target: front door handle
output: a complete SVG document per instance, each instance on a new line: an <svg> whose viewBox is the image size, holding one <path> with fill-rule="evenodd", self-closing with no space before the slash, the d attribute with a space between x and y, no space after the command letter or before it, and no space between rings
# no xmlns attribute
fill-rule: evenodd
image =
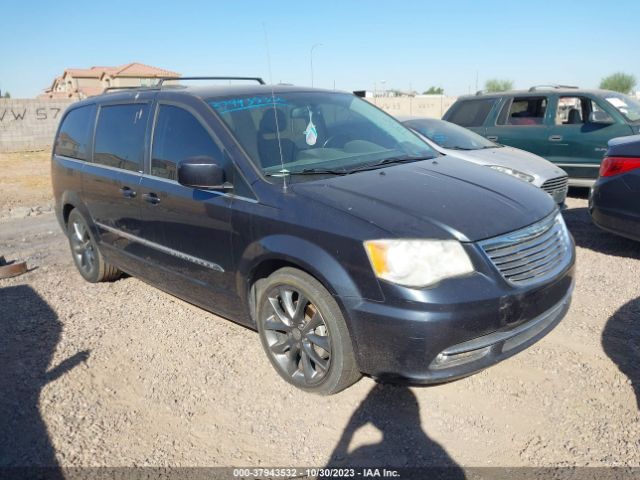
<svg viewBox="0 0 640 480"><path fill-rule="evenodd" d="M560 135L553 135L548 138L550 142L551 141L556 142L561 141L563 137Z"/></svg>
<svg viewBox="0 0 640 480"><path fill-rule="evenodd" d="M120 188L120 191L123 197L132 199L136 197L136 192L129 187L128 186L124 186Z"/></svg>
<svg viewBox="0 0 640 480"><path fill-rule="evenodd" d="M156 205L160 203L160 199L156 194L152 192L153 193L147 193L143 194L143 198L146 202L151 204Z"/></svg>
<svg viewBox="0 0 640 480"><path fill-rule="evenodd" d="M493 135L489 135L491 136L487 136L486 138L491 141L495 141L494 142L498 140L498 137Z"/></svg>

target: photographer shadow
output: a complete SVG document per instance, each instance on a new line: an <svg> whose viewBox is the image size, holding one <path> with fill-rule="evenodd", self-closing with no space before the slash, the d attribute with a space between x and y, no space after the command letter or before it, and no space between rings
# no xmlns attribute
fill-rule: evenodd
<svg viewBox="0 0 640 480"><path fill-rule="evenodd" d="M421 427L420 410L416 396L408 387L388 384L376 384L354 412L332 454L327 468L363 467L370 468L404 468L402 478L432 478L465 479L464 471L447 453L438 443L428 437ZM357 431L369 423L381 432L382 437L381 442L360 446L349 453L349 446Z"/></svg>
<svg viewBox="0 0 640 480"><path fill-rule="evenodd" d="M635 394L638 409L640 410L640 297L626 303L610 317L605 326L602 336L602 346L606 353L630 382Z"/></svg>
<svg viewBox="0 0 640 480"><path fill-rule="evenodd" d="M0 288L0 412L0 472L10 472L12 478L24 478L35 475L41 478L54 479L63 478L46 426L39 409L41 391L47 384L56 380L88 358L89 353L85 351L77 353L50 370L49 365L61 336L62 326L53 310L32 288L26 285Z"/></svg>

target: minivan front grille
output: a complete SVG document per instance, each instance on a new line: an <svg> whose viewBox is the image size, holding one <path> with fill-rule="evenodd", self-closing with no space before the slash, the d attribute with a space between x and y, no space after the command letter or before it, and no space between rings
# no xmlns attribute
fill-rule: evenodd
<svg viewBox="0 0 640 480"><path fill-rule="evenodd" d="M564 221L560 213L555 213L541 221L520 230L479 242L480 246L491 261L506 281L514 285L523 286L530 285L548 280L560 273L571 262L572 256L571 240Z"/></svg>
<svg viewBox="0 0 640 480"><path fill-rule="evenodd" d="M551 179L544 182L541 187L542 189L553 196L554 193L560 191L564 191L568 189L568 176L566 175L564 176Z"/></svg>

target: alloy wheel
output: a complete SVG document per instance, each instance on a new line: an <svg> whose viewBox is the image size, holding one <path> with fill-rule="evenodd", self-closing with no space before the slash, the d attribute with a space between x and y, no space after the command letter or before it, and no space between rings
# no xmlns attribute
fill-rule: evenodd
<svg viewBox="0 0 640 480"><path fill-rule="evenodd" d="M83 222L74 221L72 225L73 231L70 237L71 249L77 266L86 276L90 276L96 267L96 254L94 246L87 227Z"/></svg>
<svg viewBox="0 0 640 480"><path fill-rule="evenodd" d="M331 341L325 321L321 312L302 292L290 286L278 286L271 289L267 296L270 305L266 310L266 318L263 323L263 327L268 347L268 351L282 371L289 377L292 383L302 386L309 387L317 385L322 382L330 368L331 356Z"/></svg>

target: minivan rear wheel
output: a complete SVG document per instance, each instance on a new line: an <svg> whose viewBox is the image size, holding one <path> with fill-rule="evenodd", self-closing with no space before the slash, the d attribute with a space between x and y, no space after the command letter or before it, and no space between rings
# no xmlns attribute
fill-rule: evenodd
<svg viewBox="0 0 640 480"><path fill-rule="evenodd" d="M69 215L67 227L67 235L69 240L72 256L76 267L83 278L92 283L115 280L121 275L121 271L116 268L105 261L100 251L93 235L86 221L77 209L73 209Z"/></svg>
<svg viewBox="0 0 640 480"><path fill-rule="evenodd" d="M358 381L361 376L357 366L348 330L340 309L331 295L315 278L297 269L287 267L279 270L260 282L257 287L257 302L256 319L262 345L269 359L276 370L286 381L303 390L323 395L335 394Z"/></svg>

